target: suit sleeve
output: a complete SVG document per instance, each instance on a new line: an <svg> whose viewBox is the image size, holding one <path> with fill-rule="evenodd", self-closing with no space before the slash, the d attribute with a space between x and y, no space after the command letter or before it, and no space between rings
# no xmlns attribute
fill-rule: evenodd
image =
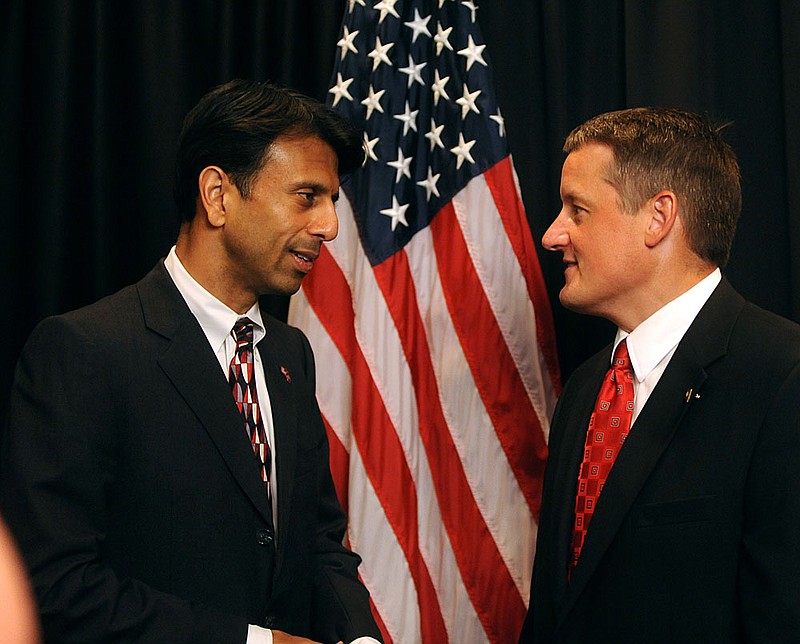
<svg viewBox="0 0 800 644"><path fill-rule="evenodd" d="M314 595L312 599L312 634L323 642L340 640L347 642L362 636L370 636L382 642L382 637L371 613L368 592L358 577L358 567L361 561L360 557L342 546L347 522L336 493L330 470L328 443L325 439L323 457L320 461L318 519L315 543ZM311 387L311 392L315 392L315 369L313 353L307 339L301 333L306 374ZM312 413L320 414L316 399L312 396Z"/></svg>
<svg viewBox="0 0 800 644"><path fill-rule="evenodd" d="M739 613L745 640L754 643L800 642L800 508L800 364L796 364L779 389L759 434L747 481L739 573Z"/></svg>
<svg viewBox="0 0 800 644"><path fill-rule="evenodd" d="M76 325L61 317L45 320L33 333L20 357L10 398L8 416L0 458L0 503L30 570L46 640L89 642L101 641L198 642L245 642L247 627L245 620L203 609L174 596L156 590L136 580L119 576L104 563L101 555L106 529L107 491L114 487L117 458L124 445L119 416L108 381L114 348L82 331L87 325Z"/></svg>

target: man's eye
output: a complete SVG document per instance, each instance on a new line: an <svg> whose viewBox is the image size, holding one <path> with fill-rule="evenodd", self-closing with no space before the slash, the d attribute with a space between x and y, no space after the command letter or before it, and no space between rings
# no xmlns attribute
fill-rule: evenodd
<svg viewBox="0 0 800 644"><path fill-rule="evenodd" d="M580 221L586 215L587 211L586 209L578 205L573 204L571 208L571 215L574 221Z"/></svg>
<svg viewBox="0 0 800 644"><path fill-rule="evenodd" d="M312 203L315 197L315 193L313 192L298 192L297 194L303 198L305 200Z"/></svg>

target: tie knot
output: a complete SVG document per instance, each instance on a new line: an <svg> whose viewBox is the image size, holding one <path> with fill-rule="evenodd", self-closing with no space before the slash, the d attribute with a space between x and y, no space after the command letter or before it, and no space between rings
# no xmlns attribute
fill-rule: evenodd
<svg viewBox="0 0 800 644"><path fill-rule="evenodd" d="M254 323L247 317L238 319L231 332L237 343L237 344L246 343L253 343Z"/></svg>
<svg viewBox="0 0 800 644"><path fill-rule="evenodd" d="M629 369L630 365L630 360L626 340L623 340L616 348L613 359L613 367L616 369Z"/></svg>

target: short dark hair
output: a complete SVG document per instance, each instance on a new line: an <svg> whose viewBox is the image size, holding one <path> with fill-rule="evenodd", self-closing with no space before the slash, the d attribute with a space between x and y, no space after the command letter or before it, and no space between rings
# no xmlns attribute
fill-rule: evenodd
<svg viewBox="0 0 800 644"><path fill-rule="evenodd" d="M199 174L206 166L218 166L228 175L244 198L249 198L253 180L269 158L270 149L275 140L283 136L316 136L330 145L337 155L339 176L349 175L364 163L363 135L347 120L325 105L296 91L268 82L236 79L215 88L205 95L186 116L179 141L176 163L174 195L181 220L190 222L195 216Z"/></svg>
<svg viewBox="0 0 800 644"><path fill-rule="evenodd" d="M721 136L722 127L713 126L707 116L675 109L647 107L627 109L599 115L573 130L567 138L564 147L566 154L590 142L608 145L613 151L616 166L608 169L608 179L620 194L621 206L626 212L633 213L660 190L672 190L679 197L684 208L683 222L690 248L701 258L719 266L725 266L729 257L742 202L739 167L733 149Z"/></svg>

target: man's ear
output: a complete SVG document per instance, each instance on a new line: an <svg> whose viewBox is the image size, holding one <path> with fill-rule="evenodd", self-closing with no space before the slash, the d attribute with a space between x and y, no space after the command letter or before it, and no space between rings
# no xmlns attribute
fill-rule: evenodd
<svg viewBox="0 0 800 644"><path fill-rule="evenodd" d="M668 236L674 225L678 216L679 206L677 195L671 191L665 190L660 192L648 201L648 223L645 233L645 243L650 248L655 247Z"/></svg>
<svg viewBox="0 0 800 644"><path fill-rule="evenodd" d="M225 172L216 166L208 166L201 171L198 178L199 193L198 197L199 203L205 212L209 224L214 227L219 227L225 224L225 214L224 194L226 189L231 185Z"/></svg>

